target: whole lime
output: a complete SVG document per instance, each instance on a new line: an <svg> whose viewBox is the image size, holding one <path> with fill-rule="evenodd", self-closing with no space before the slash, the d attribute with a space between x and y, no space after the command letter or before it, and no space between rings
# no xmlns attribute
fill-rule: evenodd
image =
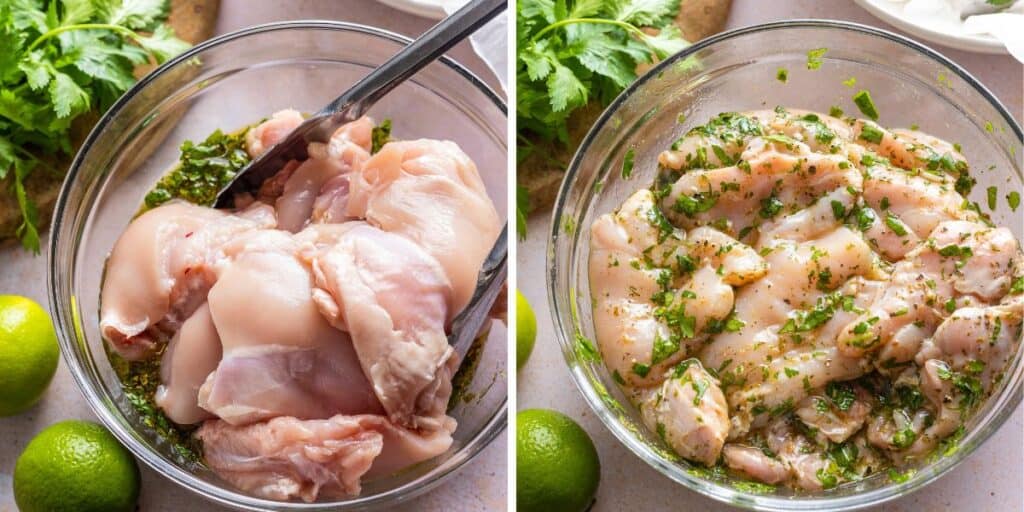
<svg viewBox="0 0 1024 512"><path fill-rule="evenodd" d="M139 493L139 470L133 457L104 427L90 422L71 420L54 424L40 432L29 444L17 460L13 476L14 497L20 512L129 512L134 510Z"/></svg>
<svg viewBox="0 0 1024 512"><path fill-rule="evenodd" d="M592 502L600 480L600 463L593 443L587 433L572 419L556 411L537 409L531 409L518 412L516 432L517 456L516 480L517 486L517 512L557 511L564 512L583 512Z"/></svg>
<svg viewBox="0 0 1024 512"><path fill-rule="evenodd" d="M23 412L40 400L55 373L59 357L59 352L55 332L48 314L39 304L25 297L10 295L0 295L0 416L9 416Z"/></svg>
<svg viewBox="0 0 1024 512"><path fill-rule="evenodd" d="M517 369L521 368L532 352L535 342L537 331L537 327L536 318L533 310L526 298L517 289L516 296L516 328L517 350Z"/></svg>

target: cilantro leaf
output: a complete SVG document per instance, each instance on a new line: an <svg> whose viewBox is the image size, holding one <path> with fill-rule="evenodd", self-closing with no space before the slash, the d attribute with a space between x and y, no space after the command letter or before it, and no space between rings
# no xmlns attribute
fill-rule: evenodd
<svg viewBox="0 0 1024 512"><path fill-rule="evenodd" d="M101 7L102 14L108 24L121 25L133 29L139 30L151 29L167 16L168 12L166 0L114 0Z"/></svg>
<svg viewBox="0 0 1024 512"><path fill-rule="evenodd" d="M189 48L188 44L176 38L168 25L159 25L153 32L151 36L137 38L138 44L144 49L152 54L158 63L162 63Z"/></svg>
<svg viewBox="0 0 1024 512"><path fill-rule="evenodd" d="M585 104L587 100L588 90L571 69L556 61L553 65L554 71L548 78L547 83L551 106L553 110L558 111L565 110L571 106L575 108Z"/></svg>
<svg viewBox="0 0 1024 512"><path fill-rule="evenodd" d="M53 106L54 111L59 118L63 118L82 113L88 111L90 104L90 99L88 94L68 75L59 71L54 73L54 79L50 84L49 91Z"/></svg>
<svg viewBox="0 0 1024 512"><path fill-rule="evenodd" d="M638 26L655 26L665 17L673 17L677 14L680 4L678 0L613 0L614 8L614 19Z"/></svg>

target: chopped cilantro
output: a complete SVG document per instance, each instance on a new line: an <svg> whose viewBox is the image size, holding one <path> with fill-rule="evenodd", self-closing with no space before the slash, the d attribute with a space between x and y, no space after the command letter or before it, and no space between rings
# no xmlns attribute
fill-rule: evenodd
<svg viewBox="0 0 1024 512"><path fill-rule="evenodd" d="M832 200L830 204L831 204L832 211L836 220L840 221L844 219L846 215L845 205L841 202L837 200Z"/></svg>
<svg viewBox="0 0 1024 512"><path fill-rule="evenodd" d="M865 207L857 207L854 212L854 218L856 222L856 225L860 231L868 231L876 219L876 214L871 208Z"/></svg>
<svg viewBox="0 0 1024 512"><path fill-rule="evenodd" d="M894 433L891 442L896 449L905 449L911 446L917 438L917 433L909 426Z"/></svg>
<svg viewBox="0 0 1024 512"><path fill-rule="evenodd" d="M722 147L718 145L713 145L712 148L713 152L716 156L723 166L729 166L734 165L735 161L727 155ZM738 184L735 184L737 191L738 189Z"/></svg>
<svg viewBox="0 0 1024 512"><path fill-rule="evenodd" d="M987 196L987 203L988 207L991 211L995 211L997 203L998 195L998 188L994 186L991 186L986 188Z"/></svg>
<svg viewBox="0 0 1024 512"><path fill-rule="evenodd" d="M784 205L776 196L774 193L772 195L760 201L761 207L759 214L762 218L769 219L773 218L776 215L783 209Z"/></svg>
<svg viewBox="0 0 1024 512"><path fill-rule="evenodd" d="M950 244L939 249L938 252L942 257L953 257L961 259L965 259L973 256L973 252L971 248L967 246L961 246L954 244Z"/></svg>
<svg viewBox="0 0 1024 512"><path fill-rule="evenodd" d="M862 139L875 144L880 144L884 136L883 132L872 124L864 123L859 136Z"/></svg>
<svg viewBox="0 0 1024 512"><path fill-rule="evenodd" d="M1019 294L1024 293L1024 276L1020 276L1013 280L1010 290L1010 294Z"/></svg>
<svg viewBox="0 0 1024 512"><path fill-rule="evenodd" d="M384 119L381 123L373 128L371 134L371 154L375 154L386 144L391 141L392 123L391 119Z"/></svg>
<svg viewBox="0 0 1024 512"><path fill-rule="evenodd" d="M785 135L781 134L770 134L762 136L764 139L771 142L783 144L787 149L791 149L795 147L797 143L797 141Z"/></svg>
<svg viewBox="0 0 1024 512"><path fill-rule="evenodd" d="M836 487L838 484L838 477L834 474L826 471L824 467L817 470L816 475L817 478L822 485L822 488L826 490Z"/></svg>
<svg viewBox="0 0 1024 512"><path fill-rule="evenodd" d="M590 340L578 332L575 335L575 350L578 357L582 360L587 361L596 362L601 360L600 354L591 340Z"/></svg>
<svg viewBox="0 0 1024 512"><path fill-rule="evenodd" d="M660 333L656 333L652 349L651 364L655 365L667 359L674 354L680 349L680 343L679 339L672 336L667 337L662 337Z"/></svg>
<svg viewBox="0 0 1024 512"><path fill-rule="evenodd" d="M650 366L646 364L638 363L634 363L632 367L633 373L641 377L645 377L649 374L650 370Z"/></svg>
<svg viewBox="0 0 1024 512"><path fill-rule="evenodd" d="M634 165L635 152L633 148L629 148L624 157L622 166L621 175L622 179L628 179L631 177Z"/></svg>
<svg viewBox="0 0 1024 512"><path fill-rule="evenodd" d="M807 51L807 69L812 70L819 69L822 63L822 58L828 50L827 48L818 48Z"/></svg>
<svg viewBox="0 0 1024 512"><path fill-rule="evenodd" d="M939 442L938 453L946 457L953 455L958 449L960 440L965 436L965 427L961 424L951 435Z"/></svg>
<svg viewBox="0 0 1024 512"><path fill-rule="evenodd" d="M817 272L817 282L816 286L819 290L828 292L831 288L831 282L832 274L830 269L826 268Z"/></svg>
<svg viewBox="0 0 1024 512"><path fill-rule="evenodd" d="M717 202L719 196L717 192L698 192L691 197L684 194L680 195L672 207L674 211L685 214L688 217L692 217L697 214L705 212L711 209Z"/></svg>
<svg viewBox="0 0 1024 512"><path fill-rule="evenodd" d="M894 468L889 468L887 472L887 476L891 482L899 484L904 483L910 479L916 472L913 468L905 470L907 471L901 472L898 471Z"/></svg>
<svg viewBox="0 0 1024 512"><path fill-rule="evenodd" d="M239 170L249 163L251 159L245 149L245 136L247 129L227 135L218 129L203 141L197 144L189 140L184 141L180 148L179 164L173 171L163 177L145 197L145 207L150 210L172 199L183 199L193 204L209 206L213 205L220 190L229 184Z"/></svg>
<svg viewBox="0 0 1024 512"><path fill-rule="evenodd" d="M879 114L872 99L869 91L865 90L861 90L853 96L853 101L860 111L863 114L873 120L877 120L879 118Z"/></svg>
<svg viewBox="0 0 1024 512"><path fill-rule="evenodd" d="M830 116L838 118L844 116L844 111L839 107L834 105L830 107L829 114Z"/></svg>
<svg viewBox="0 0 1024 512"><path fill-rule="evenodd" d="M831 319L835 312L835 308L842 303L844 297L841 293L837 291L819 298L814 307L808 310L797 310L779 330L779 334L797 333L810 331L822 325L830 319Z"/></svg>
<svg viewBox="0 0 1024 512"><path fill-rule="evenodd" d="M693 401L693 406L698 406L701 404L702 398L706 392L709 387L709 382L705 379L697 379L691 382L691 385L695 393Z"/></svg>
<svg viewBox="0 0 1024 512"><path fill-rule="evenodd" d="M788 81L788 70L785 68L778 68L776 75L776 79L780 82L785 83Z"/></svg>
<svg viewBox="0 0 1024 512"><path fill-rule="evenodd" d="M834 406L841 411L848 411L852 406L856 398L855 392L850 384L843 382L830 381L826 386L825 393L831 400Z"/></svg>
<svg viewBox="0 0 1024 512"><path fill-rule="evenodd" d="M903 223L897 217L890 213L887 213L885 219L885 223L889 229L893 231L897 236L903 237L907 235L908 231Z"/></svg>
<svg viewBox="0 0 1024 512"><path fill-rule="evenodd" d="M1016 191L1012 191L1006 195L1007 202L1011 210L1015 212L1020 205L1020 194Z"/></svg>

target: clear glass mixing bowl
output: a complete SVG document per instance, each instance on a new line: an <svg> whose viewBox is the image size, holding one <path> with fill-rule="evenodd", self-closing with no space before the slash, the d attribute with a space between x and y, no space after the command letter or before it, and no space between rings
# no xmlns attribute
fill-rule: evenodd
<svg viewBox="0 0 1024 512"><path fill-rule="evenodd" d="M741 111L782 106L827 112L835 104L851 115L859 114L851 99L859 89L869 89L880 112L882 125L906 127L917 123L923 131L960 144L978 182L970 199L985 205L986 186L997 185L1000 191L999 207L992 217L998 224L1008 226L1021 240L1024 209L1012 213L1002 196L1011 190L1022 190L1022 133L1019 125L989 91L960 67L928 48L893 33L855 24L820 20L798 20L737 29L708 39L657 65L621 94L605 111L584 139L565 177L554 210L548 256L549 299L561 348L574 380L586 400L614 435L640 458L671 479L715 499L747 508L779 511L848 510L882 502L919 489L955 466L995 432L1021 402L1023 365L1019 350L999 388L967 424L968 430L955 453L916 467L917 472L904 483L894 484L883 473L832 490L808 495L782 489L769 494L757 494L730 479L709 479L699 469L677 457L647 428L589 344L579 338L594 339L588 272L590 226L598 216L616 209L634 190L651 185L656 173L658 153L687 131L722 111ZM827 47L820 69L807 70L808 50ZM635 150L635 166L630 180L621 177L622 162L629 149ZM786 84L775 78L780 67L789 70ZM842 82L855 76L857 86L850 88Z"/></svg>
<svg viewBox="0 0 1024 512"><path fill-rule="evenodd" d="M254 498L236 491L204 467L184 463L151 429L141 424L134 408L127 402L105 354L98 329L99 289L105 260L117 237L134 215L147 191L177 159L179 146L185 139L201 139L216 129L234 130L287 107L309 112L317 110L410 41L405 37L365 26L330 22L291 22L254 27L210 40L154 71L122 97L100 120L72 164L55 209L49 252L48 282L50 302L64 357L81 390L100 420L142 461L181 486L222 504L250 510L355 510L402 502L431 488L475 456L506 427L506 330L496 323L479 357L472 382L451 413L459 422L450 451L391 477L365 482L361 496L346 500L308 504L276 502ZM407 139L423 137L455 140L476 162L499 215L507 214L506 109L504 102L475 76L453 61L442 58L390 93L369 114L377 119L392 118L395 137Z"/></svg>

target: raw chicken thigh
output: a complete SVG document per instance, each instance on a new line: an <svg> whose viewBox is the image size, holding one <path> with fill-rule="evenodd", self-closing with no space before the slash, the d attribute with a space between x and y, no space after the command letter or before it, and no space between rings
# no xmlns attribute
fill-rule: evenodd
<svg viewBox="0 0 1024 512"><path fill-rule="evenodd" d="M929 456L941 442L958 433L987 396L996 391L1019 346L1024 322L1024 253L1010 229L995 226L966 197L974 181L957 146L913 130L888 130L873 122L780 108L773 111L724 113L689 131L660 156L655 186L634 192L616 211L599 216L591 228L589 267L596 341L608 370L639 409L643 421L670 449L688 460L768 484L820 491Z"/></svg>
<svg viewBox="0 0 1024 512"><path fill-rule="evenodd" d="M131 223L116 243L109 259L101 295L102 306L100 328L104 336L121 356L130 360L139 360L151 356L205 300L205 295L216 278L217 269L225 259L220 252L221 245L235 236L254 230L272 228L277 224L272 209L265 205L254 205L234 215L211 209L176 201L147 212Z"/></svg>
<svg viewBox="0 0 1024 512"><path fill-rule="evenodd" d="M215 372L209 375L199 394L199 405L229 423L237 425L280 416L290 416L306 419L380 411L380 406L359 366L350 338L346 333L333 328L317 309L312 296L313 279L309 270L298 257L299 244L283 231L260 231L230 244L226 249L229 254L239 251L236 259L223 273L208 294L208 304L223 347L223 357ZM274 312L266 315L253 315L259 311Z"/></svg>
<svg viewBox="0 0 1024 512"><path fill-rule="evenodd" d="M479 270L502 227L493 204L488 197L475 165L457 145L448 141L416 140L389 143L352 175L347 211L350 216L363 218L385 231L400 234L422 246L425 251L443 266L455 294L448 313L450 319L468 303L475 286Z"/></svg>
<svg viewBox="0 0 1024 512"><path fill-rule="evenodd" d="M245 207L231 212L174 201L148 211L133 221L116 244L108 262L101 298L101 329L113 350L130 361L161 357L161 383L153 399L170 420L183 425L200 424L194 435L203 443L204 462L226 481L256 496L278 500L332 498L358 494L362 479L388 475L448 451L457 422L445 415L459 358L447 341L447 324L467 304L483 261L500 231L499 219L472 161L453 142L429 140L389 143L371 157L374 122L365 117L340 127L326 143L313 143L308 147L309 160L289 162L252 197L237 198ZM298 111L281 111L246 133L247 152L255 157L281 140L303 120Z"/></svg>
<svg viewBox="0 0 1024 512"><path fill-rule="evenodd" d="M208 304L204 304L184 322L179 330L170 341L162 356L161 367L162 384L158 387L155 397L155 402L171 420L179 424L193 424L216 416L198 405L199 390L207 378L217 367L222 355L221 341L214 325Z"/></svg>
<svg viewBox="0 0 1024 512"><path fill-rule="evenodd" d="M435 383L449 381L456 355L448 344L444 327L452 299L452 288L440 264L418 245L406 238L362 223L357 223L337 244L321 250L312 260L317 287L313 295L323 315L337 327L351 333L363 370L392 420L400 424L433 430L436 418L443 414L451 388L438 389Z"/></svg>

